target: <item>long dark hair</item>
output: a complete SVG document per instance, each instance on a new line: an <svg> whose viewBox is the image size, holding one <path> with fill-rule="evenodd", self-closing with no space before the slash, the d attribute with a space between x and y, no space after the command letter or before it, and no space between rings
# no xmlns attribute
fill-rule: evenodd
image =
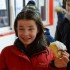
<svg viewBox="0 0 70 70"><path fill-rule="evenodd" d="M18 23L17 22L22 19L24 20L25 19L30 20L34 20L36 23L38 31L39 31L34 42L30 45L35 46L42 45L46 46L46 42L44 34L44 30L42 21L40 15L41 14L39 14L34 10L30 8L26 8L22 10L17 16L14 23L14 28L16 36L18 37L17 26Z"/></svg>

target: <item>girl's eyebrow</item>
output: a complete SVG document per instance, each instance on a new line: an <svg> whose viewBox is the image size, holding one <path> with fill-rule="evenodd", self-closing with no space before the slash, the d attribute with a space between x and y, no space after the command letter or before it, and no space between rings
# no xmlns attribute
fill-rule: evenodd
<svg viewBox="0 0 70 70"><path fill-rule="evenodd" d="M32 24L31 26L27 26L29 27L33 27ZM25 27L23 26L18 26L21 27Z"/></svg>
<svg viewBox="0 0 70 70"><path fill-rule="evenodd" d="M20 26L18 27L22 27L24 26Z"/></svg>

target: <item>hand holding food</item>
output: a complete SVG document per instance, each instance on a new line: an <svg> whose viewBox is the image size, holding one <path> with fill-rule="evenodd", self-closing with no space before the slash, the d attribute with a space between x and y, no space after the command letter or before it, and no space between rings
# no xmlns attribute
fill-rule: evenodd
<svg viewBox="0 0 70 70"><path fill-rule="evenodd" d="M61 56L61 51L66 51L67 50L66 46L62 43L58 41L54 41L56 42L52 42L49 47L50 47L50 48L54 54L56 58L57 56L59 59L62 55Z"/></svg>

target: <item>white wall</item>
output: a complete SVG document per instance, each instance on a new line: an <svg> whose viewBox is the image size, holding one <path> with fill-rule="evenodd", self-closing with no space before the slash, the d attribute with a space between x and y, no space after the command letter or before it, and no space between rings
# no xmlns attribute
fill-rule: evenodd
<svg viewBox="0 0 70 70"><path fill-rule="evenodd" d="M0 37L0 53L1 51L4 47L5 47L13 44L16 37L15 38L15 34L10 34L12 35L8 35L6 36Z"/></svg>

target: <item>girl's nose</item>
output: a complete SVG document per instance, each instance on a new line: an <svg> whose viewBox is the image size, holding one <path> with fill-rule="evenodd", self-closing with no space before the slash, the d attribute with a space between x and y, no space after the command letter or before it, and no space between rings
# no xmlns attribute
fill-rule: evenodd
<svg viewBox="0 0 70 70"><path fill-rule="evenodd" d="M27 30L25 30L24 33L25 36L29 35L29 31Z"/></svg>

